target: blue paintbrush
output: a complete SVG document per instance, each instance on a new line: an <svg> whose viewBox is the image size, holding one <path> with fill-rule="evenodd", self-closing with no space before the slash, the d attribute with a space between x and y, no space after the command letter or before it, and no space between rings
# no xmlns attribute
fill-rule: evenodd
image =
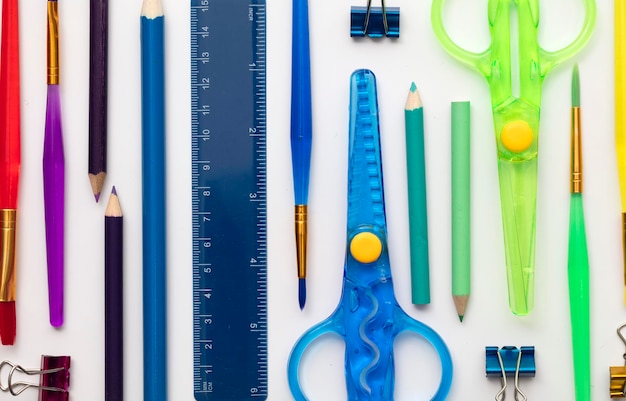
<svg viewBox="0 0 626 401"><path fill-rule="evenodd" d="M292 87L291 110L291 142L295 203L295 225L297 260L297 267L299 282L299 305L303 310L306 299L306 284L307 210L312 134L312 122L311 97L309 36L308 15L308 0L293 0L292 51Z"/></svg>

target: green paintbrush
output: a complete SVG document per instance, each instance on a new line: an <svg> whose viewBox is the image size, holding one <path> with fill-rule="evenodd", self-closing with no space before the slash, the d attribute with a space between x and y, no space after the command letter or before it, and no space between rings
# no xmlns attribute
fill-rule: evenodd
<svg viewBox="0 0 626 401"><path fill-rule="evenodd" d="M574 376L576 401L590 401L590 328L589 293L589 267L585 229L582 193L583 186L582 175L582 157L580 111L580 90L578 69L576 65L573 71L572 84L571 139L571 187L570 220L568 258L568 273L574 369Z"/></svg>

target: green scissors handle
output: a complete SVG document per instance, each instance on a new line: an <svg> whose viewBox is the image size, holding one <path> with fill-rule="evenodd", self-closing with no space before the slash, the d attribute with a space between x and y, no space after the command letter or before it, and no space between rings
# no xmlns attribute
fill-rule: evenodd
<svg viewBox="0 0 626 401"><path fill-rule="evenodd" d="M539 9L538 0L488 0L488 21L490 26L491 44L485 51L477 53L466 50L455 44L444 29L442 12L444 0L433 0L431 11L431 20L435 33L445 50L464 64L477 71L486 78L490 89L497 149L500 190L504 232L510 309L516 314L524 315L530 312L533 306L534 279L535 227L538 143L542 84L548 72L558 64L573 56L587 43L593 30L596 14L595 0L584 0L586 15L581 31L569 45L558 51L550 52L540 47L538 41ZM513 4L517 7L519 33L519 97L512 95L512 81L510 27L510 11Z"/></svg>
<svg viewBox="0 0 626 401"><path fill-rule="evenodd" d="M596 16L596 7L595 0L584 0L586 15L582 29L579 34L569 45L558 51L547 51L539 46L538 41L539 8L538 0L489 0L488 7L488 18L492 40L490 46L483 52L477 53L466 50L457 45L446 32L443 23L443 6L444 0L433 0L431 11L431 21L434 30L442 46L453 56L471 68L475 69L488 80L491 87L493 82L502 82L501 88L492 88L492 98L494 106L509 97L511 93L510 24L510 3L515 3L518 9L519 21L520 66L527 65L527 70L520 73L521 91L522 99L527 88L530 92L525 94L530 98L536 97L536 105L539 106L542 80L556 65L570 58L582 49L589 39L593 30ZM535 77L541 78L538 82Z"/></svg>

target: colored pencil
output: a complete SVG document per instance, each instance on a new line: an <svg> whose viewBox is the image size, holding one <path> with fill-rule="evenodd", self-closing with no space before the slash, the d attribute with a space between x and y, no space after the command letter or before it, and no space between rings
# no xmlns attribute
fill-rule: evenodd
<svg viewBox="0 0 626 401"><path fill-rule="evenodd" d="M452 102L452 200L452 291L453 299L460 321L463 321L470 295L470 268L471 264L470 231L470 111L469 102Z"/></svg>
<svg viewBox="0 0 626 401"><path fill-rule="evenodd" d="M0 306L0 339L3 345L14 345L16 334L16 309L15 305L16 295L15 271L17 210L18 191L21 159L20 154L20 85L19 42L19 19L18 0L2 0L2 15L0 53L0 180L0 229Z"/></svg>
<svg viewBox="0 0 626 401"><path fill-rule="evenodd" d="M107 75L108 53L108 0L90 0L90 51L89 84L89 149L88 172L89 179L96 202L98 202L106 177L107 165L107 93L108 84Z"/></svg>
<svg viewBox="0 0 626 401"><path fill-rule="evenodd" d="M306 300L307 246L308 206L308 198L312 134L312 119L309 34L308 5L308 0L293 0L292 35L292 71L291 94L291 144L295 207L295 226L297 261L297 270L299 282L299 302L300 310L304 308Z"/></svg>
<svg viewBox="0 0 626 401"><path fill-rule="evenodd" d="M105 352L105 401L123 401L124 360L123 345L123 222L123 215L115 187L113 187L105 213Z"/></svg>
<svg viewBox="0 0 626 401"><path fill-rule="evenodd" d="M43 174L45 221L47 260L50 324L54 327L59 327L63 325L64 317L64 241L65 169L59 84L58 17L58 0L47 0L48 21L47 84L47 97L46 118L43 153Z"/></svg>
<svg viewBox="0 0 626 401"><path fill-rule="evenodd" d="M624 302L626 305L626 2L623 0L614 0L614 64L615 84L614 90L615 100L615 140L618 172L621 200L621 211L622 229L623 263Z"/></svg>
<svg viewBox="0 0 626 401"><path fill-rule="evenodd" d="M407 176L410 241L410 253L412 304L430 304L428 229L426 187L426 178L424 140L423 107L416 85L412 83L405 106L405 124L406 142Z"/></svg>
<svg viewBox="0 0 626 401"><path fill-rule="evenodd" d="M167 400L166 325L166 247L165 224L166 218L165 195L165 111L164 84L164 19L161 0L144 0L141 16L141 77L142 99L142 152L143 210L143 302L144 336L144 401Z"/></svg>

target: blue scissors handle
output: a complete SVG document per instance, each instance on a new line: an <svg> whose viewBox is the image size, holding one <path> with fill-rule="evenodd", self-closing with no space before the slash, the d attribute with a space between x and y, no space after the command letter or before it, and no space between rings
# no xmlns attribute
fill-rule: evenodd
<svg viewBox="0 0 626 401"><path fill-rule="evenodd" d="M558 64L570 58L584 46L592 33L596 15L596 7L595 0L583 0L586 14L582 29L576 38L568 45L557 51L547 51L539 46L537 39L537 28L539 21L539 9L538 0L489 0L488 6L491 37L491 45L484 51L479 53L466 50L457 45L450 37L444 27L443 20L443 6L444 0L433 0L431 11L431 23L443 47L452 55L471 68L475 69L485 77L490 77L492 69L493 52L497 52L503 46L509 47L509 34L508 17L511 2L515 2L520 10L520 46L534 47L524 50L519 54L532 54L537 53L539 64L537 73L543 77ZM501 24L501 19L506 13L506 24ZM499 42L500 37L506 40L505 44Z"/></svg>
<svg viewBox="0 0 626 401"><path fill-rule="evenodd" d="M441 379L438 390L430 400L435 401L442 401L446 399L452 383L452 359L447 347L441 337L430 327L410 317L397 304L392 307L392 311L395 316L390 334L391 341L383 344L368 344L367 349L374 355L363 355L363 346L358 344L352 347L350 342L346 340L346 328L342 322L344 313L343 308L339 308L329 317L311 328L302 335L293 347L288 364L288 376L290 389L296 401L308 401L300 385L299 378L299 368L304 354L311 344L323 336L329 334L335 334L341 337L346 344L346 376L348 395L348 400L374 400L385 401L393 399L393 344L396 337L400 334L406 332L412 332L422 337L432 345L438 352L442 368ZM377 369L387 370L383 374L387 380L380 382L373 380L368 380L368 375L379 376ZM362 324L361 331L368 331ZM385 357L390 360L381 361Z"/></svg>
<svg viewBox="0 0 626 401"><path fill-rule="evenodd" d="M380 145L375 75L370 70L356 70L351 77L351 84L349 153L347 242L342 294L338 307L329 317L307 331L297 342L289 359L288 370L289 385L296 401L307 401L299 383L299 366L306 349L321 336L331 333L339 335L345 343L345 372L348 401L393 401L394 381L394 360L393 349L395 338L402 332L413 332L423 337L433 345L439 354L442 365L442 378L438 389L432 400L439 401L445 399L449 391L452 378L452 363L449 351L443 341L433 330L412 318L401 309L395 298L388 251Z"/></svg>

